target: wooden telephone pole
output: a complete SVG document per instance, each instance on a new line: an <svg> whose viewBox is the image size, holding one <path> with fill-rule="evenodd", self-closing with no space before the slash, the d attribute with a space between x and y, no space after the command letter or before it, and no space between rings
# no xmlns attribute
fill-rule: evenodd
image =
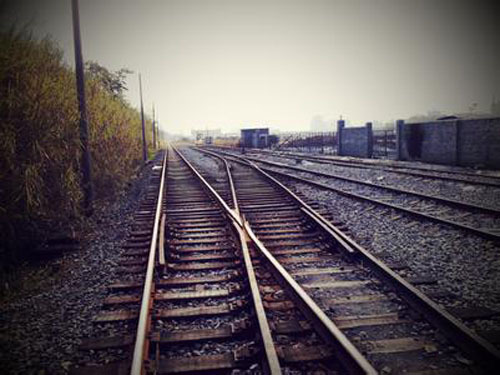
<svg viewBox="0 0 500 375"><path fill-rule="evenodd" d="M79 11L78 0L72 0L73 33L74 35L75 61L77 96L79 105L80 119L79 125L80 131L81 155L80 161L81 167L81 185L83 193L83 211L89 217L92 213L92 209L93 193L91 171L91 162L89 140L85 93L84 70L81 43Z"/></svg>
<svg viewBox="0 0 500 375"><path fill-rule="evenodd" d="M139 72L140 99L141 109L141 113L142 133L142 141L143 157L143 161L146 162L147 160L147 149L146 136L145 127L144 110L143 105L142 84L141 75Z"/></svg>
<svg viewBox="0 0 500 375"><path fill-rule="evenodd" d="M152 118L153 116L152 123L152 137L153 149L157 149L156 140L155 117L155 111L154 104L153 102L152 109Z"/></svg>
<svg viewBox="0 0 500 375"><path fill-rule="evenodd" d="M158 111L157 109L156 112L156 118L157 120L155 122L156 127L155 128L156 132L156 136L157 146L159 148L161 147L160 140L161 135L160 134L160 130L158 118L159 118Z"/></svg>

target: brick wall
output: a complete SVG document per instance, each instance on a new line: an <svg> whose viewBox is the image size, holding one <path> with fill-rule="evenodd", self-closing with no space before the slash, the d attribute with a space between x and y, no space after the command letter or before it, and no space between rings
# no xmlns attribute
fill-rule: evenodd
<svg viewBox="0 0 500 375"><path fill-rule="evenodd" d="M483 166L500 169L500 118L488 119L463 121L460 125L458 133L459 145L459 154L458 161L460 165Z"/></svg>
<svg viewBox="0 0 500 375"><path fill-rule="evenodd" d="M431 163L466 166L474 166L500 169L500 118L492 118L490 119L449 120L419 123L400 124L398 133L399 145L399 160L419 160Z"/></svg>
<svg viewBox="0 0 500 375"><path fill-rule="evenodd" d="M338 139L339 145L339 150L338 154L342 156L349 156L367 158L371 158L373 153L373 136L371 123L368 123L366 126L345 128L343 125L338 128L339 135Z"/></svg>

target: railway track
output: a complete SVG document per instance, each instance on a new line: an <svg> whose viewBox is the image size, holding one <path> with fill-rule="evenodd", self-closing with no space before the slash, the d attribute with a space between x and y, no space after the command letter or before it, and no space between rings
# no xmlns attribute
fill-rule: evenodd
<svg viewBox="0 0 500 375"><path fill-rule="evenodd" d="M82 350L89 351L88 362L72 370L72 374L168 374L172 373L243 374L341 374L403 373L408 374L485 373L498 364L499 354L494 348L471 332L333 227L315 210L254 167L223 161L226 178L217 180L213 187L178 151L170 150L161 163L157 163L147 195L136 216L136 224L128 239L121 264L123 280L110 286L110 295L104 302L103 312L95 318L101 336L82 343Z"/></svg>
<svg viewBox="0 0 500 375"><path fill-rule="evenodd" d="M164 152L158 154L153 163L152 172L146 192L140 203L139 208L134 215L134 223L123 247L120 260L117 265L118 281L108 286L109 295L103 302L102 311L94 318L95 328L93 335L82 342L79 349L84 353L84 360L70 370L70 374L123 374L128 372L131 364L130 360L140 312L141 294L147 284L146 270L151 252L156 250L154 244L158 235L159 214L162 205L161 186L164 182L164 176L163 172L166 161L166 156Z"/></svg>
<svg viewBox="0 0 500 375"><path fill-rule="evenodd" d="M264 178L262 171L257 172L258 168L231 163L231 167L241 212L245 215L259 240L283 265L331 318L342 328L344 333L354 341L378 371L396 373L430 371L434 373L461 373L462 356L453 351L449 352L443 348L452 348L451 341L461 345L471 338L495 351L491 346L471 332L454 318L439 308L432 302L357 245L320 219L304 203L298 204L299 198L284 192L283 186L276 188L280 183L268 176ZM441 334L447 335L452 340L444 344L432 340ZM451 364L455 358L457 367L442 368L444 363ZM424 320L414 319L414 312L425 316ZM466 347L462 345L461 349L470 352ZM413 328L405 331L408 324ZM420 323L422 330L415 329ZM422 357L427 363L422 364Z"/></svg>
<svg viewBox="0 0 500 375"><path fill-rule="evenodd" d="M244 373L295 374L310 373L337 374L343 368L349 369L348 373L375 374L374 370L322 313L279 265L245 234L236 205L229 199L230 207L219 197L211 193L211 187L171 151L163 164L161 178L156 174L148 195L137 215L137 224L126 246L125 279L110 286L111 294L104 303L106 307L95 320L98 325L107 325L106 335L84 342L81 349L90 351L92 359L84 366L73 369L72 374L119 374L230 373L236 369ZM94 358L105 357L107 362L112 354L117 352L116 360L109 364L93 363ZM342 360L334 361L334 354Z"/></svg>
<svg viewBox="0 0 500 375"><path fill-rule="evenodd" d="M334 353L342 352L345 366L352 369L347 372L358 373L375 373L358 352L348 343L342 345L337 343L342 338L337 331L332 331L328 324L329 320L324 321L315 315L322 312L310 301L305 301L300 289L290 284L290 277L272 262L272 258L266 257L265 252L244 233L242 227L238 226L239 214L231 215L233 227L237 229L239 236L239 244L233 247L243 254L235 254L231 259L234 263L217 264L221 256L228 256L220 253L219 247L224 245L224 240L209 238L210 232L203 226L203 241L211 241L198 249L199 256L194 255L189 259L193 262L193 257L206 262L202 267L220 267L226 270L231 267L241 278L238 290L243 291L236 302L245 315L246 337L255 347L252 352L240 354L238 364L233 359L230 366L223 366L220 370L249 366L250 373L313 373L317 371L324 373L337 373L341 368L333 359ZM184 202L193 202L190 194L186 196L187 192L199 183L194 172L184 164L182 170L185 182L178 181L175 189ZM218 357L214 358L212 369L204 367L211 362L209 357L200 356L197 360L203 368L196 368L197 371L204 370L214 371L223 364ZM263 362L273 364L262 366L260 362L255 363L247 362L262 354L267 350L271 351L275 361L267 360ZM222 195L234 197L234 191L228 184L225 189L219 185ZM183 227L179 234L191 242L200 243L201 240L193 240ZM216 216L224 225L228 225L220 208L215 207L218 211ZM234 199L230 199L226 208L239 212ZM232 313L226 324L234 324L235 319L240 322L243 317L236 317ZM204 195L214 206L213 197L207 196L200 185L199 196ZM193 368L186 368L181 372L192 372ZM251 295L254 300L253 304L247 302ZM262 342L258 345L263 337L267 337L268 342ZM267 327L265 332L256 328ZM203 225L208 221L203 217ZM176 238L171 232L170 238ZM193 219L190 213L189 221ZM196 222L202 219L195 218Z"/></svg>
<svg viewBox="0 0 500 375"><path fill-rule="evenodd" d="M308 154L289 152L284 151L276 152L267 152L263 150L258 150L252 149L251 153L262 153L268 155L275 155L284 158L296 160L306 160L314 162L362 169L371 169L378 170L400 174L446 181L461 182L469 184L487 186L500 187L500 176L489 173L482 173L455 169L452 171L447 171L438 165L433 168L414 165L401 165L386 162L383 164L369 160L352 160L338 157L316 156Z"/></svg>
<svg viewBox="0 0 500 375"><path fill-rule="evenodd" d="M333 191L348 197L369 202L378 205L390 208L425 219L451 226L487 238L496 240L500 239L500 209L468 203L450 198L431 195L375 183L336 174L319 172L304 168L247 156L244 160L250 160L267 166L263 170L277 176L310 185L320 189Z"/></svg>

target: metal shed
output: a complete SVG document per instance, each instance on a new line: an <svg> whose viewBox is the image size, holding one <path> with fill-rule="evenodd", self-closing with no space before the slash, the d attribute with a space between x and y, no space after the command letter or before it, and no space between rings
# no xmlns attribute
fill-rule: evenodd
<svg viewBox="0 0 500 375"><path fill-rule="evenodd" d="M269 146L269 128L254 128L250 129L241 129L241 143L243 147L254 148L265 148Z"/></svg>

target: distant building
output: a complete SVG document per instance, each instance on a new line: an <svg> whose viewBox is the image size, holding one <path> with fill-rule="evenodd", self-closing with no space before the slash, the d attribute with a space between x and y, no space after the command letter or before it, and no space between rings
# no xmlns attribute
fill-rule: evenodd
<svg viewBox="0 0 500 375"><path fill-rule="evenodd" d="M194 139L196 144L212 144L214 140L222 134L220 129L212 129L210 130L206 129L204 130L192 130L191 133Z"/></svg>
<svg viewBox="0 0 500 375"><path fill-rule="evenodd" d="M269 128L255 128L253 129L241 129L241 146L249 148L265 148L269 146Z"/></svg>

